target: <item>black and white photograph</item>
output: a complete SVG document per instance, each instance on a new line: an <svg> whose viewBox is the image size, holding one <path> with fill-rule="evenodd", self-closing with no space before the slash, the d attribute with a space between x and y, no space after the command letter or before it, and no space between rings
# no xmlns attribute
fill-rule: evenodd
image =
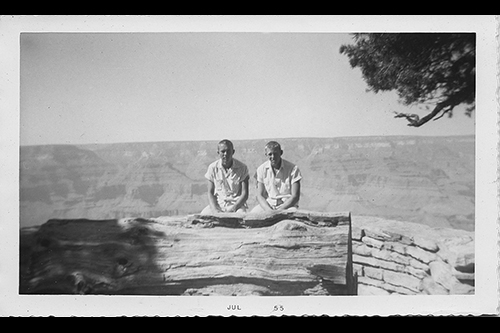
<svg viewBox="0 0 500 333"><path fill-rule="evenodd" d="M0 264L0 316L190 316L499 315L498 276L498 16L257 16L125 16L5 15L0 18L3 81L1 91L2 200Z"/></svg>

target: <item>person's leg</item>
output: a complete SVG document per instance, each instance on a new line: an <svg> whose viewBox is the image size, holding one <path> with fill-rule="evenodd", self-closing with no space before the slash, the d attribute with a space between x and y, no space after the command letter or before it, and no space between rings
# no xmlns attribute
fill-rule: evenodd
<svg viewBox="0 0 500 333"><path fill-rule="evenodd" d="M211 215L213 214L210 206L208 205L201 211L200 215Z"/></svg>
<svg viewBox="0 0 500 333"><path fill-rule="evenodd" d="M245 213L247 212L247 208L246 204L242 206L235 211L237 213ZM233 205L228 205L223 208L224 213L225 212L226 212L231 208L235 206Z"/></svg>
<svg viewBox="0 0 500 333"><path fill-rule="evenodd" d="M246 213L247 211L247 207L243 206L241 207L235 212L240 213Z"/></svg>
<svg viewBox="0 0 500 333"><path fill-rule="evenodd" d="M264 212L264 209L259 205L255 206L250 212L251 213L260 213Z"/></svg>

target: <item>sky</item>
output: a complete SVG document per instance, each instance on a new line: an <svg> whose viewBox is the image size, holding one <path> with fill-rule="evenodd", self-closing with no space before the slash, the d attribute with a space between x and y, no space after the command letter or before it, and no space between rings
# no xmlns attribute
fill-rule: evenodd
<svg viewBox="0 0 500 333"><path fill-rule="evenodd" d="M425 110L416 106L408 107L401 104L394 92L378 93L369 92L359 69L351 68L347 56L339 53L340 45L353 43L351 34L331 32L201 32L34 32L20 33L20 145L209 140L229 139L233 140L302 137L329 137L395 135L464 135L475 134L475 119L466 116L461 108L456 109L452 118L443 118L419 128L409 127L404 119L393 117L393 111L425 114Z"/></svg>

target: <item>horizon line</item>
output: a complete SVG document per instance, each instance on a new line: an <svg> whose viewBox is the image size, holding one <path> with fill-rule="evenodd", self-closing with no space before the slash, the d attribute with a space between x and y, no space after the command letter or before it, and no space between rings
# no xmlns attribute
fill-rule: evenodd
<svg viewBox="0 0 500 333"><path fill-rule="evenodd" d="M396 134L392 135L370 135L362 136L364 135L329 137L293 137L271 138L238 139L228 139L233 142L250 141L266 141L273 140L277 141L282 140L323 140L327 139L366 138L400 137L409 138L433 138L468 137L475 137L475 134L462 134L440 135L422 135L414 134L410 135L406 134ZM53 146L81 146L98 145L131 144L143 144L166 143L178 143L201 142L218 142L223 139L210 139L206 140L200 139L194 140L174 140L152 141L132 141L85 143L57 143L35 144L19 144L19 147Z"/></svg>

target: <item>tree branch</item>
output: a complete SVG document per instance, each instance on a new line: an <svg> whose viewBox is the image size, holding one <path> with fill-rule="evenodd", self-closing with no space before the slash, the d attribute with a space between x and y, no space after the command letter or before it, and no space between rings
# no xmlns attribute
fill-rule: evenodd
<svg viewBox="0 0 500 333"><path fill-rule="evenodd" d="M418 127L419 127L426 123L437 115L445 106L446 105L442 103L438 103L434 109L428 114L421 118L416 114L403 113L393 112L396 114L394 118L401 118L403 117L407 119L409 123L407 126Z"/></svg>
<svg viewBox="0 0 500 333"><path fill-rule="evenodd" d="M473 87L468 87L468 88L454 95L449 97L445 100L437 104L433 110L425 116L421 118L416 114L393 112L397 115L393 116L396 118L406 118L410 124L406 126L419 127L426 123L438 115L443 110L443 114L435 119L436 120L440 118L445 114L452 110L457 105L463 102L471 92L475 92Z"/></svg>
<svg viewBox="0 0 500 333"><path fill-rule="evenodd" d="M444 115L453 110L453 106L449 106L448 108L443 110L441 115L433 119L433 121L435 121L443 117ZM450 116L451 118L451 114L450 112Z"/></svg>

